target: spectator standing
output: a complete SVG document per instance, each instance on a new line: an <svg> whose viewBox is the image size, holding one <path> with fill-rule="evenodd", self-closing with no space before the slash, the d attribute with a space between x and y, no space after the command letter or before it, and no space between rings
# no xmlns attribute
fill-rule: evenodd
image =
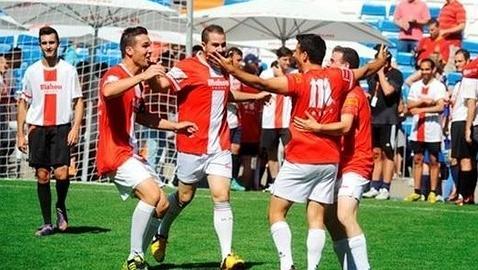
<svg viewBox="0 0 478 270"><path fill-rule="evenodd" d="M447 72L454 70L454 57L457 50L461 48L461 46L466 20L466 12L462 4L457 0L446 0L445 5L441 8L440 14L438 18L440 30L440 38L443 38L446 42L448 46L449 54L449 58L446 65L445 70Z"/></svg>
<svg viewBox="0 0 478 270"><path fill-rule="evenodd" d="M423 36L423 26L427 24L430 19L430 13L426 3L421 0L401 0L397 5L394 14L394 23L400 28L399 39L397 50L400 52L410 52L415 49L417 43Z"/></svg>
<svg viewBox="0 0 478 270"><path fill-rule="evenodd" d="M420 70L422 75L422 79L412 84L408 98L408 108L413 117L412 131L410 137L410 142L413 153L414 169L413 173L414 183L414 192L405 198L406 201L416 201L420 199L421 195L421 180L423 171L422 169L425 149L429 154L430 179L431 189L427 199L431 203L436 203L437 199L437 189L439 177L440 165L438 157L441 150L442 132L440 114L444 109L444 101L446 97L446 89L445 85L435 78L436 67L434 62L429 59L424 59L420 64Z"/></svg>
<svg viewBox="0 0 478 270"><path fill-rule="evenodd" d="M401 88L403 84L403 76L401 72L391 66L391 60L392 56L388 52L386 65L379 70L375 76L371 77L368 81L369 89L371 97L370 103L372 112L372 132L374 159L374 167L369 191L362 195L366 198L375 198L381 200L389 199L389 192L394 170L394 154L396 147L397 128L400 123L398 108L401 97Z"/></svg>

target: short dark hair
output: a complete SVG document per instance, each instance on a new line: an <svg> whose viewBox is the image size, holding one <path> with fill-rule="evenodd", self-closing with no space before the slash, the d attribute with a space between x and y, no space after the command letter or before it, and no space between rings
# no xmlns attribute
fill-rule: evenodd
<svg viewBox="0 0 478 270"><path fill-rule="evenodd" d="M429 63L432 70L435 69L436 65L434 61L433 60L429 58L424 58L426 59L422 59L420 62L420 65L426 62L428 62Z"/></svg>
<svg viewBox="0 0 478 270"><path fill-rule="evenodd" d="M427 23L428 26L432 25L436 25L438 28L440 24L439 25L439 21L433 18L431 18Z"/></svg>
<svg viewBox="0 0 478 270"><path fill-rule="evenodd" d="M225 35L225 31L224 30L221 26L213 24L210 25L204 28L201 34L201 41L205 43L207 43L209 40L209 33L215 33Z"/></svg>
<svg viewBox="0 0 478 270"><path fill-rule="evenodd" d="M198 52L202 51L201 52L203 51L203 47L200 45L194 45L192 48L192 53L194 57Z"/></svg>
<svg viewBox="0 0 478 270"><path fill-rule="evenodd" d="M141 26L135 26L137 27L132 27L126 28L123 32L121 36L120 43L120 48L122 57L126 56L125 55L125 51L127 46L131 46L135 44L135 37L143 34L148 35L148 33L147 29Z"/></svg>
<svg viewBox="0 0 478 270"><path fill-rule="evenodd" d="M289 57L293 55L293 52L288 48L284 46L280 47L280 48L276 50L276 54L278 58L285 57L285 56L289 56Z"/></svg>
<svg viewBox="0 0 478 270"><path fill-rule="evenodd" d="M460 49L456 51L455 55L462 54L466 61L468 61L469 60L471 56L470 57L470 52L468 50L464 49Z"/></svg>
<svg viewBox="0 0 478 270"><path fill-rule="evenodd" d="M355 69L359 67L360 59L358 54L357 51L352 48L348 47L344 47L343 50L343 59L349 64L349 68L351 69Z"/></svg>
<svg viewBox="0 0 478 270"><path fill-rule="evenodd" d="M235 47L231 47L227 50L226 55L229 56L232 54L236 54L241 56L242 58L243 54L243 53L239 48Z"/></svg>
<svg viewBox="0 0 478 270"><path fill-rule="evenodd" d="M59 45L59 36L57 31L53 28L49 26L44 26L39 29L39 42L41 42L41 36L46 35L55 34L56 40Z"/></svg>
<svg viewBox="0 0 478 270"><path fill-rule="evenodd" d="M325 56L326 50L326 46L325 42L319 35L313 34L300 34L296 36L301 52L307 52L309 60L312 64L321 65Z"/></svg>

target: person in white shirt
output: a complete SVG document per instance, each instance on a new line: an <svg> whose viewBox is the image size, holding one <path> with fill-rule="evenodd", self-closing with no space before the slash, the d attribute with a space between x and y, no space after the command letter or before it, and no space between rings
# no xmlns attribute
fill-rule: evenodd
<svg viewBox="0 0 478 270"><path fill-rule="evenodd" d="M438 155L441 149L442 135L442 130L440 122L440 114L444 109L444 103L446 95L446 86L435 78L436 67L434 62L429 59L423 59L420 65L420 70L422 75L422 79L412 84L408 98L408 107L413 117L412 131L409 138L412 150L414 154L414 170L413 174L414 182L414 192L409 195L404 199L407 201L416 201L420 199L421 189L421 181L423 165L423 155L426 149L430 156L430 174L431 190L427 200L431 203L435 203L437 199L436 191L438 184L440 164L438 160Z"/></svg>
<svg viewBox="0 0 478 270"><path fill-rule="evenodd" d="M29 165L34 168L37 181L37 190L44 224L37 230L36 235L40 236L51 235L54 231L51 219L51 205L50 172L52 168L56 182L57 200L56 204L57 226L60 231L65 231L68 227L68 221L65 202L69 186L68 167L70 163L70 148L77 143L81 123L83 116L84 107L79 79L75 67L58 58L59 37L57 31L50 27L46 26L39 29L39 40L43 56L41 60L37 61L27 68L23 80L21 97L18 104L17 124L18 128L17 135L17 146L21 151L26 153L28 147ZM28 144L26 140L24 127L25 123L28 124ZM75 117L71 125L73 115Z"/></svg>

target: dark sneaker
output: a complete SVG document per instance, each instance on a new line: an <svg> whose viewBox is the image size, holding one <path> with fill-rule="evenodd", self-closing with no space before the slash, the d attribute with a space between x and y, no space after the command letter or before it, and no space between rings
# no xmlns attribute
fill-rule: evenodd
<svg viewBox="0 0 478 270"><path fill-rule="evenodd" d="M60 208L56 208L57 220L57 228L62 232L66 231L68 227L68 219L66 209L64 210Z"/></svg>
<svg viewBox="0 0 478 270"><path fill-rule="evenodd" d="M54 228L52 224L44 224L36 231L35 235L38 236L45 236L50 235L54 233Z"/></svg>

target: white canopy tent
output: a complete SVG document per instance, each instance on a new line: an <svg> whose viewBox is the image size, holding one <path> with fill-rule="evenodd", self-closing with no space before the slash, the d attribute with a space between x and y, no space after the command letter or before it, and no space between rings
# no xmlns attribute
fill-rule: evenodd
<svg viewBox="0 0 478 270"><path fill-rule="evenodd" d="M276 0L272 1L266 0L253 0L251 1L218 7L197 12L194 15L194 25L198 29L210 24L219 24L225 29L228 41L268 40L277 39L283 43L301 33L311 33L320 34L324 39L376 43L388 43L387 37L382 36L380 32L354 15L342 13L336 1L311 0Z"/></svg>

